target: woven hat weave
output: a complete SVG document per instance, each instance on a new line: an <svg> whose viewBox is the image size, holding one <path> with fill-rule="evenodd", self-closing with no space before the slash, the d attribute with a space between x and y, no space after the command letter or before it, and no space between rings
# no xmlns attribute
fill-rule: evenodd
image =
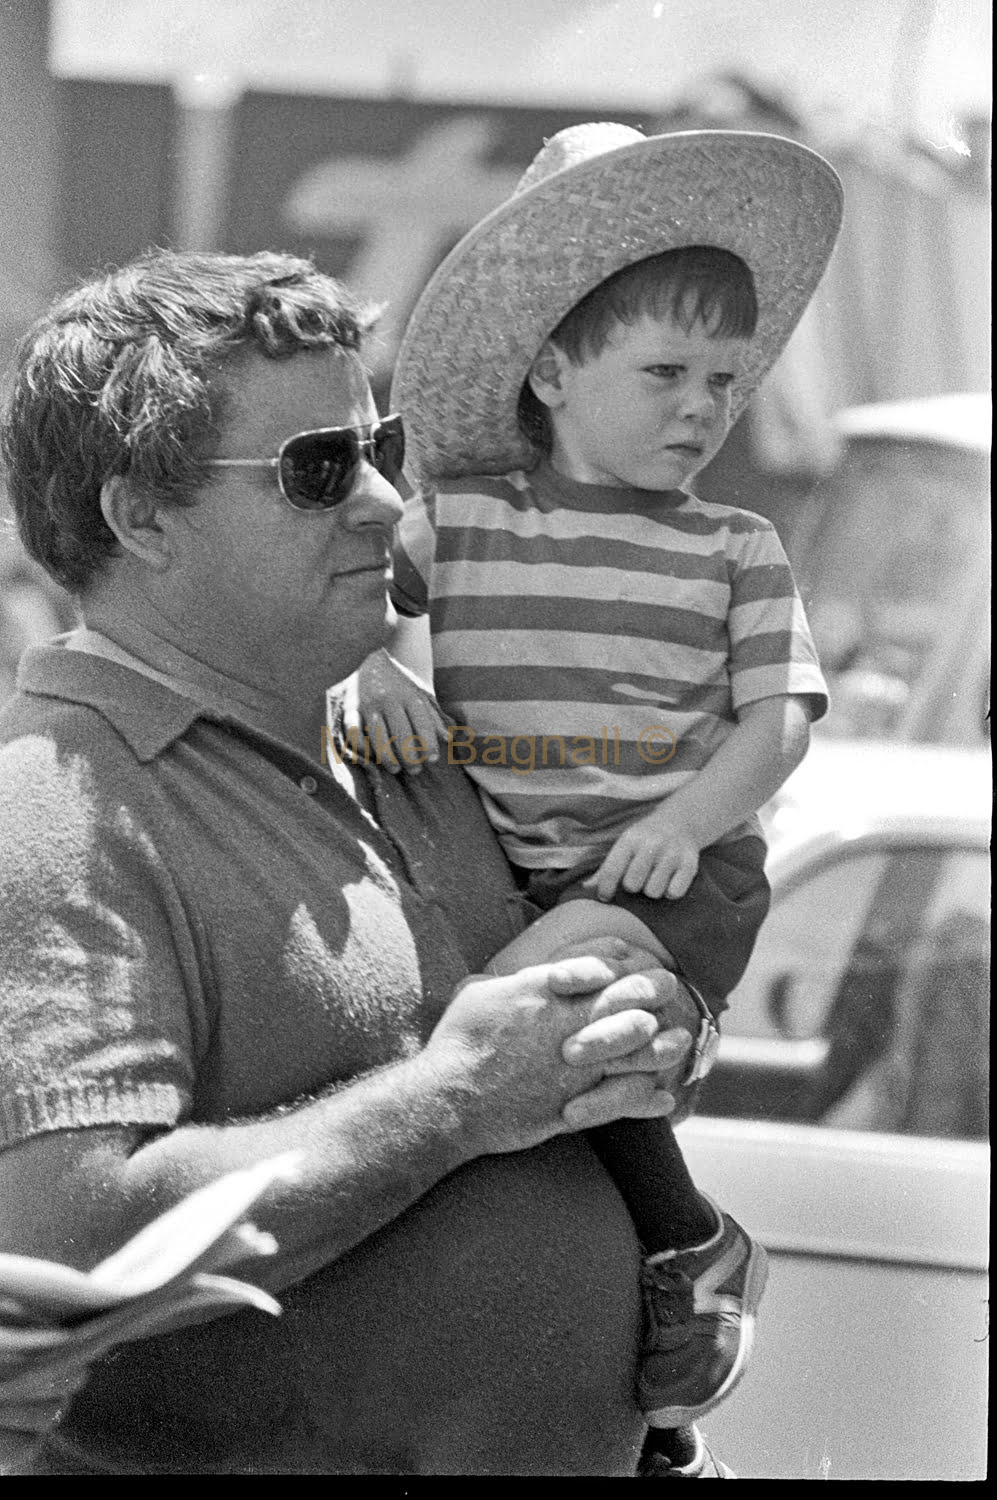
<svg viewBox="0 0 997 1500"><path fill-rule="evenodd" d="M754 272L760 318L732 398L735 417L778 357L816 288L832 252L841 221L842 193L838 176L824 158L798 143L771 135L733 131L693 131L646 137L628 126L598 122L570 127L551 138L535 158L511 197L466 234L434 273L412 313L397 357L390 406L405 413L413 469L424 480L478 473L502 473L531 465L535 454L516 423L520 389L545 340L573 306L611 274L664 250L694 245L721 247L740 256Z"/></svg>

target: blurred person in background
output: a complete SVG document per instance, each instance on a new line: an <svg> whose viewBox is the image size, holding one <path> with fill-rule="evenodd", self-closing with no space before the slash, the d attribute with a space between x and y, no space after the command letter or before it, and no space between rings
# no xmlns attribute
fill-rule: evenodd
<svg viewBox="0 0 997 1500"><path fill-rule="evenodd" d="M486 961L524 930L521 900L473 790L458 767L435 766L406 784L321 741L327 685L345 679L384 639L394 614L386 593L404 433L397 417L378 420L360 355L370 316L336 283L289 256L176 256L161 252L68 294L25 337L1 431L13 505L25 548L76 600L83 626L61 641L26 653L16 694L0 716L0 982L0 1243L6 1251L89 1267L181 1196L226 1172L293 1148L304 1160L298 1179L267 1191L253 1217L280 1245L257 1279L281 1295L281 1319L246 1312L130 1345L97 1364L32 1467L31 1473L457 1473L634 1475L645 1430L633 1389L640 1316L637 1243L629 1213L582 1131L625 1115L656 1117L686 1106L690 999L674 975L610 941L581 956L483 978ZM691 1428L675 1432L666 1470L674 1477L728 1477Z"/></svg>

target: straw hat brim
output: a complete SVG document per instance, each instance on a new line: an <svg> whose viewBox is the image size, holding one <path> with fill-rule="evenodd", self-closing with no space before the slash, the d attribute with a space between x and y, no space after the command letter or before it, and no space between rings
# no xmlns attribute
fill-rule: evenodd
<svg viewBox="0 0 997 1500"><path fill-rule="evenodd" d="M771 135L731 131L694 131L644 138L561 170L516 194L475 226L441 263L416 304L400 346L392 387L391 407L405 415L412 469L424 480L478 473L502 473L531 464L534 456L517 423L517 402L527 372L549 334L581 298L621 268L662 251L692 245L712 245L735 252L753 271L759 303L758 325L733 393L735 417L783 349L814 292L830 258L842 218L842 190L837 174L823 158L799 143Z"/></svg>

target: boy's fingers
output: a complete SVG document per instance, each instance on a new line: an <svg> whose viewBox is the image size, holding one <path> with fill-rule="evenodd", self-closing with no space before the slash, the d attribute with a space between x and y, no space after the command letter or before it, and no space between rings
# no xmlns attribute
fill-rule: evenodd
<svg viewBox="0 0 997 1500"><path fill-rule="evenodd" d="M629 849L617 843L610 850L599 869L584 884L592 889L599 900L610 901L615 894L619 883L629 865L631 856Z"/></svg>
<svg viewBox="0 0 997 1500"><path fill-rule="evenodd" d="M644 893L651 899L661 899L669 888L672 877L672 867L668 864L659 862L652 870L643 887Z"/></svg>
<svg viewBox="0 0 997 1500"><path fill-rule="evenodd" d="M622 882L625 890L631 893L636 893L644 889L646 883L652 872L655 852L653 848L641 846L633 854Z"/></svg>
<svg viewBox="0 0 997 1500"><path fill-rule="evenodd" d="M417 700L410 710L411 732L422 741L422 751L416 746L411 747L412 754L422 763L435 764L439 758L439 749L441 738L445 736L445 726L441 717L434 709L430 699Z"/></svg>
<svg viewBox="0 0 997 1500"><path fill-rule="evenodd" d="M698 858L689 858L682 861L668 883L664 893L671 899L679 899L687 893L694 879L698 869Z"/></svg>

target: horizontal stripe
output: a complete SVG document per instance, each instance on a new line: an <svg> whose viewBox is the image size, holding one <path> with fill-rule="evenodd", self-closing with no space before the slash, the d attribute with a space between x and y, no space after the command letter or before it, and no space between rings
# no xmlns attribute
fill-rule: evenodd
<svg viewBox="0 0 997 1500"><path fill-rule="evenodd" d="M671 667L669 681L716 682L726 674L725 653L688 646L667 646L658 639L636 639L562 629L557 631L536 630L452 631L434 640L434 653L440 670L459 667L476 668L483 664L486 649L493 657L496 665L517 665L521 667L571 667L588 663L607 674L607 681L652 676L657 665Z"/></svg>
<svg viewBox="0 0 997 1500"><path fill-rule="evenodd" d="M737 606L756 600L778 599L793 601L796 593L792 574L788 566L759 564L743 567L740 571L734 593Z"/></svg>
<svg viewBox="0 0 997 1500"><path fill-rule="evenodd" d="M702 713L731 718L731 694L725 671L721 681L712 684L672 678L666 680L644 672L626 674L581 666L553 667L546 663L537 667L521 662L515 665L456 667L437 666L435 674L436 695L465 711L469 701L499 705L518 704L531 696L540 700L540 705L551 705L542 718L547 727L555 723L555 703L562 702L586 706L602 722L621 722L620 715L625 712L647 718L659 712L669 711L694 718ZM541 692L531 690L531 684L536 681L545 690Z"/></svg>
<svg viewBox="0 0 997 1500"><path fill-rule="evenodd" d="M580 566L573 554L570 564L556 559L542 565L537 560L495 559L452 562L436 561L433 572L434 592L450 596L517 598L525 594L640 604L701 608L716 617L725 618L731 604L731 591L724 565L717 577L692 568L695 559L679 559L685 573L644 570L610 563L601 551L589 566Z"/></svg>
<svg viewBox="0 0 997 1500"><path fill-rule="evenodd" d="M725 620L696 614L693 610L621 600L609 605L603 601L574 598L568 601L530 594L515 597L514 610L507 599L466 596L434 600L430 613L434 635L453 632L506 632L511 618L518 632L583 633L599 639L590 642L594 650L599 650L599 640L628 637L727 655L729 639Z"/></svg>
<svg viewBox="0 0 997 1500"><path fill-rule="evenodd" d="M449 527L483 527L512 530L520 534L583 535L605 527L606 534L626 538L647 528L648 537L658 530L691 537L727 534L743 536L766 532L775 535L771 522L754 514L687 496L683 505L651 498L645 506L615 513L605 510L602 504L569 507L548 503L535 489L510 487L499 480L489 486L474 480L475 488L455 490L442 484L434 497L433 522L438 535Z"/></svg>
<svg viewBox="0 0 997 1500"><path fill-rule="evenodd" d="M694 771L640 775L613 774L612 768L580 767L566 773L537 766L531 772L525 759L518 773L510 767L484 767L479 761L467 765L468 773L500 803L507 814L514 809L524 823L535 823L546 816L570 814L570 819L580 827L596 828L609 817L630 816L636 804L656 803L690 779ZM562 794L566 775L578 778L571 802Z"/></svg>
<svg viewBox="0 0 997 1500"><path fill-rule="evenodd" d="M671 533L656 535L618 535L615 528L571 529L566 534L553 536L547 532L515 531L503 526L493 529L466 527L441 530L434 554L437 566L462 562L513 562L528 566L562 565L568 561L579 567L608 566L635 573L644 572L677 577L705 577L729 585L729 555L724 536L713 538L707 547L698 538L676 545Z"/></svg>

